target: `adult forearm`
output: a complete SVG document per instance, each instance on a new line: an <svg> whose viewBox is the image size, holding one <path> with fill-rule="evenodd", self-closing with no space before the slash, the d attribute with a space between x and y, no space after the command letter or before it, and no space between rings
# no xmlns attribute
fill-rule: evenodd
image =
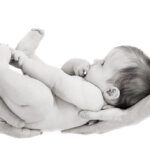
<svg viewBox="0 0 150 150"><path fill-rule="evenodd" d="M147 97L143 99L135 105L125 111L127 112L126 119L124 120L128 121L125 123L130 124L132 124L137 123L145 119L150 116L150 96L147 96Z"/></svg>

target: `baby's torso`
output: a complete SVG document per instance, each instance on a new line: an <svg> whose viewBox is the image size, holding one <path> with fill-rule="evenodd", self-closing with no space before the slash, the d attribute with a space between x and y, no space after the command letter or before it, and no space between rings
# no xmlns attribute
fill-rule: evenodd
<svg viewBox="0 0 150 150"><path fill-rule="evenodd" d="M45 85L39 81L32 79L28 79L31 80L31 84L36 81L36 92L37 93L32 96L32 92L31 95L31 99L34 100L33 105L28 107L14 106L12 107L12 111L16 114L21 118L27 122L26 127L34 129L51 130L61 130L71 128L82 125L83 124L87 122L87 120L82 119L84 118L79 117L78 113L80 110L79 108L85 109L88 108L101 108L103 104L103 99L100 90L98 89L93 85L85 81L78 77L74 77L63 74L63 78L60 79L57 83L55 88L51 90ZM76 103L77 100L77 104L78 105L74 105L70 102L72 102ZM56 96L57 92L59 94ZM78 106L80 106L78 108L75 106ZM53 104L50 102L54 102Z"/></svg>
<svg viewBox="0 0 150 150"><path fill-rule="evenodd" d="M48 130L52 131L53 130L62 130L71 128L85 124L88 120L82 119L84 118L79 117L78 112L79 114L80 109L79 109L75 106L66 102L63 100L55 96L54 95L55 102L56 102L52 108L48 110L50 111L48 112L44 119L39 121L39 122L28 123L26 126L26 127L34 129Z"/></svg>

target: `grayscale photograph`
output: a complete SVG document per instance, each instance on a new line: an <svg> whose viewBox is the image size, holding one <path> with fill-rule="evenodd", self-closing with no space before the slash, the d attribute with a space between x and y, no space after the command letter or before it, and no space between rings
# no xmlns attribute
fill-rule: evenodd
<svg viewBox="0 0 150 150"><path fill-rule="evenodd" d="M147 0L125 0L99 0L43 0L36 1L34 0L18 1L0 0L1 4L0 14L1 18L0 39L0 131L1 149L9 150L14 149L18 150L33 149L39 150L44 149L64 149L71 150L84 149L88 150L101 148L106 150L113 149L119 150L134 149L138 150L145 149L149 149L150 113L150 24L149 16L150 12L149 8L150 4Z"/></svg>

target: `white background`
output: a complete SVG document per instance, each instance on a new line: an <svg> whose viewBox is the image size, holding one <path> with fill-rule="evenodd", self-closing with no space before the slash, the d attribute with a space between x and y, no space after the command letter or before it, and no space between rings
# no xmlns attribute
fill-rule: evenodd
<svg viewBox="0 0 150 150"><path fill-rule="evenodd" d="M52 65L60 67L67 60L74 57L84 58L92 62L93 59L98 58L103 58L108 52L111 49L115 46L122 45L131 45L136 46L142 49L150 56L150 5L148 0L0 0L0 43L7 43L11 46L14 47L22 37L32 28L41 28L45 30L45 37L38 49L37 53L43 60ZM41 136L29 139L16 139L0 134L0 149L30 150L31 149L39 150L44 149L44 150L49 149L51 150L60 149L72 150L83 149L89 150L94 149L113 149L117 150L134 149L150 149L150 118L137 125L128 127L104 134L100 135L90 135L86 136L82 135L62 134L59 132L46 133Z"/></svg>

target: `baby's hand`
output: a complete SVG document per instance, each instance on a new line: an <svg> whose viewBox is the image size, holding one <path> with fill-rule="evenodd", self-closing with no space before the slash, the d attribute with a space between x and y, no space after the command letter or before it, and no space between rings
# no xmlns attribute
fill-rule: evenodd
<svg viewBox="0 0 150 150"><path fill-rule="evenodd" d="M86 61L83 62L77 66L74 67L74 69L75 75L79 76L84 77L86 76L90 68L90 64Z"/></svg>
<svg viewBox="0 0 150 150"><path fill-rule="evenodd" d="M12 52L12 59L16 61L16 63L17 61L20 67L21 65L22 67L23 63L28 56L22 51L16 50L11 50Z"/></svg>

